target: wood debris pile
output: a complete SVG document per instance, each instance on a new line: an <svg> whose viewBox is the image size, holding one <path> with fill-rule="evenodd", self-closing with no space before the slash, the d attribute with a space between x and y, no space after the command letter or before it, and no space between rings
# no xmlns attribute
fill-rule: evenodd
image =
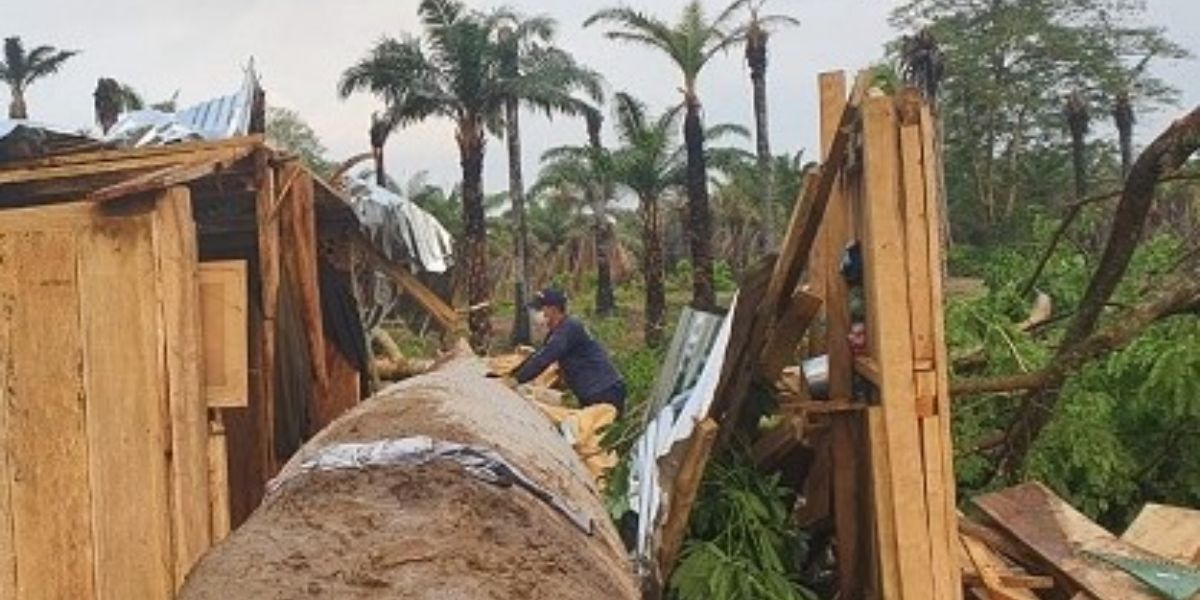
<svg viewBox="0 0 1200 600"><path fill-rule="evenodd" d="M1073 600L1148 600L1163 599L1188 600L1200 593L1200 511L1149 503L1119 538L1096 524L1040 483L1032 482L974 498L973 504L980 516L976 519L960 518L960 544L958 558L962 567L964 584L975 599L987 600L1036 600L1040 598L1069 598Z"/></svg>

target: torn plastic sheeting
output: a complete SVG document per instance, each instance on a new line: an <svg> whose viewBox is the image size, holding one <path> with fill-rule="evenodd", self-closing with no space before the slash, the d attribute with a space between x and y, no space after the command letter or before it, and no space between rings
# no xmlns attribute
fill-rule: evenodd
<svg viewBox="0 0 1200 600"><path fill-rule="evenodd" d="M296 472L283 474L269 483L268 493L273 494L295 478L314 471L361 470L372 468L395 466L420 466L436 460L449 460L459 464L474 477L491 484L503 487L517 485L565 516L584 533L591 535L594 529L592 519L569 505L559 497L534 482L500 455L489 449L438 440L425 436L403 438L362 443L341 443L326 447L300 464Z"/></svg>

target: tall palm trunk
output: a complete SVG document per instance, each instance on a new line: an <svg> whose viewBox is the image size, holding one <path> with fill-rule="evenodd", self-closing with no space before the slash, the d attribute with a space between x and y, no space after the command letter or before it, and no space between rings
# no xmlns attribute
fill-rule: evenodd
<svg viewBox="0 0 1200 600"><path fill-rule="evenodd" d="M645 286L645 322L644 331L645 343L651 347L657 347L662 343L665 326L665 303L664 270L662 239L662 232L659 220L658 198L647 196L640 199L642 216L643 236L643 256L642 267Z"/></svg>
<svg viewBox="0 0 1200 600"><path fill-rule="evenodd" d="M777 229L774 180L769 139L768 113L766 84L768 32L760 27L753 26L748 36L745 52L752 82L756 137L757 162L761 178L761 199L763 210L762 216L763 232L757 237L760 255L777 245Z"/></svg>
<svg viewBox="0 0 1200 600"><path fill-rule="evenodd" d="M387 178L385 170L384 151L386 140L390 132L390 128L387 121L379 118L373 113L370 129L369 127L369 139L372 149L372 153L374 161L376 184L381 187L387 188Z"/></svg>
<svg viewBox="0 0 1200 600"><path fill-rule="evenodd" d="M1086 103L1081 94L1075 92L1068 99L1066 107L1066 113L1071 139L1071 146L1075 185L1075 199L1083 199L1087 193L1086 169L1086 135L1088 131L1089 119Z"/></svg>
<svg viewBox="0 0 1200 600"><path fill-rule="evenodd" d="M514 99L508 99L505 106L506 139L508 148L509 192L514 220L515 258L516 263L514 271L514 325L511 339L514 345L527 345L531 343L531 326L529 313L525 306L528 290L528 230L523 181L519 116L519 103Z"/></svg>
<svg viewBox="0 0 1200 600"><path fill-rule="evenodd" d="M597 274L596 313L600 316L608 316L614 312L615 302L610 261L613 233L611 225L608 219L607 206L613 187L609 177L602 169L598 169L600 180L589 187L594 218L595 246ZM602 118L596 113L588 113L587 122L589 142L594 154L593 160L600 161L604 153L600 137Z"/></svg>
<svg viewBox="0 0 1200 600"><path fill-rule="evenodd" d="M457 134L462 172L462 213L465 237L468 299L468 321L471 345L477 352L486 352L490 340L491 331L490 314L490 287L488 283L487 258L487 244L482 177L484 154L484 143L482 125L477 119L469 117L460 121Z"/></svg>
<svg viewBox="0 0 1200 600"><path fill-rule="evenodd" d="M694 92L688 91L685 98L686 112L684 123L684 136L687 158L687 171L686 176L689 213L688 237L690 242L693 273L693 307L699 310L716 310L711 236L712 220L707 187L707 174L700 103Z"/></svg>
<svg viewBox="0 0 1200 600"><path fill-rule="evenodd" d="M1127 92L1121 92L1118 96L1113 111L1113 115L1118 133L1122 168L1122 178L1127 177L1133 162L1132 147L1132 135L1135 118L1131 102Z"/></svg>
<svg viewBox="0 0 1200 600"><path fill-rule="evenodd" d="M17 85L10 86L11 98L9 109L9 119L27 119L27 106L25 96L25 91L23 86Z"/></svg>

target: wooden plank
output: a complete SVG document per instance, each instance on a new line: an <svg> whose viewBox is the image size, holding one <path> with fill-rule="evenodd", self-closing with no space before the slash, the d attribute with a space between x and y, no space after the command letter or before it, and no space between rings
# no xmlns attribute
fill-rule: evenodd
<svg viewBox="0 0 1200 600"><path fill-rule="evenodd" d="M14 250L11 240L12 236L0 230L0 600L16 599L16 559L13 534L13 514L11 497L14 472L10 463L11 434L9 430L10 412L15 404L10 396L9 372L13 368L12 353L12 329L17 290L15 278L15 265L12 259Z"/></svg>
<svg viewBox="0 0 1200 600"><path fill-rule="evenodd" d="M936 390L931 413L938 416L941 459L941 471L944 481L941 491L943 506L941 513L946 521L943 532L946 547L952 549L957 542L958 532L956 479L953 458L951 399L949 389L950 360L948 354L945 327L944 283L944 246L941 209L944 204L939 197L941 186L936 183L939 179L941 156L936 153L934 141L937 135L930 107L927 103L922 103L920 110L923 161L926 185L926 218L930 283L931 321L933 332L934 364L931 369L935 376ZM961 598L961 587L957 571L951 570L951 586L957 598ZM936 456L937 452L931 448L927 455ZM927 435L935 435L927 431Z"/></svg>
<svg viewBox="0 0 1200 600"><path fill-rule="evenodd" d="M853 361L854 371L869 382L877 387L881 386L882 378L881 371L878 363L872 358L868 356L856 356Z"/></svg>
<svg viewBox="0 0 1200 600"><path fill-rule="evenodd" d="M256 211L258 254L258 270L262 317L258 351L260 357L258 361L261 405L261 422L257 424L260 429L261 439L260 460L268 467L268 478L275 469L274 434L275 378L277 366L275 357L281 271L280 252L280 229L278 220L271 218L275 201L274 169L268 167L266 151L261 151L255 155L258 190L256 198Z"/></svg>
<svg viewBox="0 0 1200 600"><path fill-rule="evenodd" d="M108 173L118 173L128 171L158 170L178 166L179 164L211 159L231 150L228 148L217 150L204 150L187 153L162 154L146 156L137 156L99 162L75 162L66 164L43 166L32 168L9 168L0 170L0 184L30 183L73 178Z"/></svg>
<svg viewBox="0 0 1200 600"><path fill-rule="evenodd" d="M281 246L287 249L289 272L297 284L299 310L310 359L313 393L309 409L309 435L313 435L336 417L336 407L329 405L329 379L325 361L326 351L318 276L314 191L312 179L299 163L292 161L284 165L278 176L288 183L282 194L280 214Z"/></svg>
<svg viewBox="0 0 1200 600"><path fill-rule="evenodd" d="M795 350L821 307L821 298L803 289L797 289L790 299L783 305L781 316L768 328L766 342L763 350L760 374L765 381L774 381L779 378L785 367L797 363Z"/></svg>
<svg viewBox="0 0 1200 600"><path fill-rule="evenodd" d="M180 155L193 155L209 151L246 146L262 145L265 137L259 133L222 140L206 141L192 141L176 144L131 148L110 149L51 156L7 164L0 168L0 173L4 174L3 182L18 181L13 173L24 171L42 171L48 168L93 163L122 162L153 157L170 157L177 161Z"/></svg>
<svg viewBox="0 0 1200 600"><path fill-rule="evenodd" d="M920 121L915 119L900 128L900 136L903 177L903 209L905 248L908 264L908 289L912 337L912 352L915 361L932 361L934 357L934 347L932 317L930 245L930 232L926 201L927 195L923 157ZM919 92L909 88L899 101L901 113L919 112L921 101Z"/></svg>
<svg viewBox="0 0 1200 600"><path fill-rule="evenodd" d="M706 418L696 424L693 435L670 494L668 510L665 523L662 530L659 560L659 570L665 580L669 577L681 550L690 516L691 510L698 496L699 487L710 455L716 440L719 426L712 418Z"/></svg>
<svg viewBox="0 0 1200 600"><path fill-rule="evenodd" d="M1182 563L1200 566L1200 510L1151 503L1145 505L1128 529L1121 535L1121 540L1162 557Z"/></svg>
<svg viewBox="0 0 1200 600"><path fill-rule="evenodd" d="M247 406L249 394L249 365L247 264L244 260L206 262L199 265L200 302L202 331L203 395L208 408L231 408Z"/></svg>
<svg viewBox="0 0 1200 600"><path fill-rule="evenodd" d="M810 414L830 414L850 412L861 412L867 409L867 404L842 399L834 400L794 400L790 398L780 404L780 412L804 412Z"/></svg>
<svg viewBox="0 0 1200 600"><path fill-rule="evenodd" d="M222 416L222 410L212 409L207 438L209 485L207 499L210 509L210 535L214 545L224 539L231 532L228 460L228 454L226 432Z"/></svg>
<svg viewBox="0 0 1200 600"><path fill-rule="evenodd" d="M983 543L968 536L964 536L962 541L991 600L1037 600L1037 597L1027 590L1010 586L1003 581L1002 575L1006 570L1001 560L991 552Z"/></svg>
<svg viewBox="0 0 1200 600"><path fill-rule="evenodd" d="M1062 575L1099 600L1149 600L1157 597L1148 588L1126 573L1083 555L1084 551L1107 553L1142 559L1155 559L1155 555L1121 541L1077 511L1040 483L1032 482L976 498L974 503L1000 526L1027 546Z"/></svg>
<svg viewBox="0 0 1200 600"><path fill-rule="evenodd" d="M87 398L88 464L91 475L91 507L95 540L95 578L97 595L104 598L168 598L175 592L172 566L170 468L167 457L171 451L169 402L165 395L170 381L164 367L164 324L159 302L160 292L151 218L108 218L80 236L79 289L86 364L84 371ZM148 565L137 570L129 565Z"/></svg>
<svg viewBox="0 0 1200 600"><path fill-rule="evenodd" d="M198 245L189 190L185 186L167 189L157 203L154 220L155 251L157 263L157 275L161 283L159 310L161 314L165 367L158 375L165 378L163 391L169 408L170 454L170 490L174 567L174 585L178 588L191 568L211 545L207 492L209 488L207 461L207 411L202 392L202 355L201 326L202 308L198 277Z"/></svg>
<svg viewBox="0 0 1200 600"><path fill-rule="evenodd" d="M803 492L804 504L797 503L792 515L795 522L802 527L808 528L829 517L832 512L832 484L833 470L832 439L828 433L815 435L812 444L814 459L804 483Z"/></svg>
<svg viewBox="0 0 1200 600"><path fill-rule="evenodd" d="M440 297L426 286L404 266L396 263L387 257L364 235L358 232L355 236L355 245L361 249L371 267L381 272L390 278L416 301L439 325L444 331L454 331L459 325L458 313Z"/></svg>
<svg viewBox="0 0 1200 600"><path fill-rule="evenodd" d="M238 161L250 155L254 148L248 147L232 148L194 157L188 157L187 162L167 166L100 189L88 194L86 201L98 203L105 203L141 193L150 192L185 183L230 168Z"/></svg>
<svg viewBox="0 0 1200 600"><path fill-rule="evenodd" d="M869 465L871 476L871 513L874 518L872 549L877 560L872 564L872 582L878 582L878 591L866 594L868 598L900 599L900 570L898 541L896 533L896 519L893 507L895 503L889 447L885 441L887 437L886 424L882 408L878 406L868 407L865 442L869 450Z"/></svg>
<svg viewBox="0 0 1200 600"><path fill-rule="evenodd" d="M30 232L9 236L16 288L13 311L14 326L11 332L10 411L8 417L9 461L14 477L11 488L17 598L94 598L92 512L89 504L88 445L84 382L81 367L83 360L76 244L74 231L60 231ZM47 499L53 499L53 510L47 510Z"/></svg>
<svg viewBox="0 0 1200 600"><path fill-rule="evenodd" d="M896 544L900 589L896 598L948 598L951 591L935 588L931 559L928 513L924 489L920 436L914 400L913 361L905 263L904 225L900 210L899 144L894 103L890 97L875 97L864 103L864 174L867 183L863 217L865 232L863 247L865 268L864 285L867 308L868 345L880 371L879 389L885 438L871 441L888 445L890 476L880 484L892 486L891 504L876 503L876 514L891 510L895 528L895 539L880 542Z"/></svg>

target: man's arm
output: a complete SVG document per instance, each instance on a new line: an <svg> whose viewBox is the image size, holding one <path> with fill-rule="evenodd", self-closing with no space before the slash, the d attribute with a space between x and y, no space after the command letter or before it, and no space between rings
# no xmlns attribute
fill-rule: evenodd
<svg viewBox="0 0 1200 600"><path fill-rule="evenodd" d="M539 349L520 366L515 375L516 382L523 384L535 378L551 365L561 359L571 345L571 328L565 327L560 331L556 332L551 335L544 346Z"/></svg>

